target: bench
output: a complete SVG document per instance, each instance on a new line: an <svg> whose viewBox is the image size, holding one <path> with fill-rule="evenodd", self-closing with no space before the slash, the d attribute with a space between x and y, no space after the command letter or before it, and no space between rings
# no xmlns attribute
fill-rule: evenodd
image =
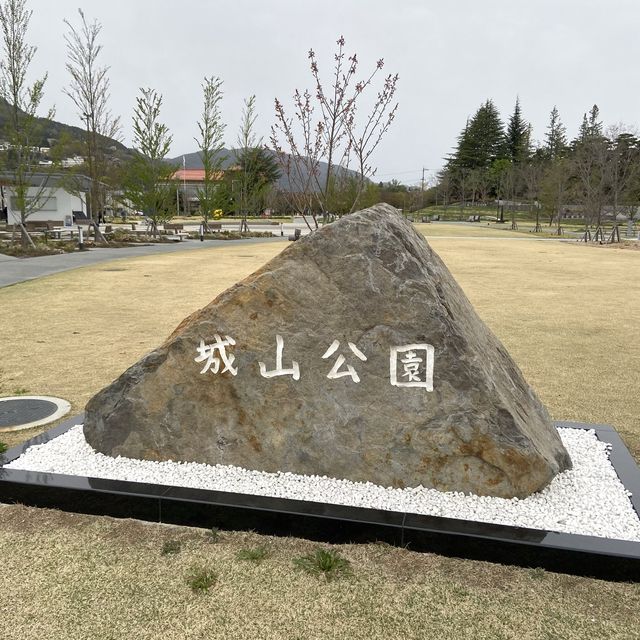
<svg viewBox="0 0 640 640"><path fill-rule="evenodd" d="M70 227L58 226L48 230L45 233L45 237L51 237L55 239L64 239L62 238L68 235L70 239L74 239L74 234L79 234L77 227Z"/></svg>
<svg viewBox="0 0 640 640"><path fill-rule="evenodd" d="M31 221L27 220L24 225L27 231L35 231L33 232L41 231L45 231L51 230L57 226L60 225L60 221Z"/></svg>
<svg viewBox="0 0 640 640"><path fill-rule="evenodd" d="M190 237L189 233L182 231L176 231L172 233L166 233L162 236L167 239L175 242L179 242L185 239L189 239Z"/></svg>

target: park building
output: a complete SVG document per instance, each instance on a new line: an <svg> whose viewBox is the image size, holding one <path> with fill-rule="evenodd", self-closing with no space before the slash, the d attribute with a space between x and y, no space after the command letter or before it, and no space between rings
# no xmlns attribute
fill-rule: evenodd
<svg viewBox="0 0 640 640"><path fill-rule="evenodd" d="M28 226L47 223L59 226L70 226L78 220L89 218L87 203L92 179L86 176L43 172L31 174L28 179L30 185L28 189L29 209L27 219ZM12 173L0 173L0 223L15 225L20 223L21 216L12 185L14 180ZM105 202L110 203L113 195L106 185L102 184Z"/></svg>

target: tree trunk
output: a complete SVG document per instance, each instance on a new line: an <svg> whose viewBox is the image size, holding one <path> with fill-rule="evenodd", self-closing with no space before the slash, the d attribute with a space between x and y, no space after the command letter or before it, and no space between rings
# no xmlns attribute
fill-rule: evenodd
<svg viewBox="0 0 640 640"><path fill-rule="evenodd" d="M21 239L22 247L25 248L29 245L34 249L36 249L35 243L28 232L24 223L20 221L19 225L21 230Z"/></svg>

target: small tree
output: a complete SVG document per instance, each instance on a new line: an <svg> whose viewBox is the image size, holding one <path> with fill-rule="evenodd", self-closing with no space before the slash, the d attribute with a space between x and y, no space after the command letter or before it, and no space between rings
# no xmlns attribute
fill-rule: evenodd
<svg viewBox="0 0 640 640"><path fill-rule="evenodd" d="M196 140L199 148L204 171L204 178L202 186L197 192L204 224L205 231L209 230L209 217L214 210L220 208L220 198L217 192L219 188L223 161L224 157L222 153L224 146L223 138L225 127L221 117L220 106L222 98L222 80L216 77L205 78L202 86L204 97L201 120L197 123L200 135Z"/></svg>
<svg viewBox="0 0 640 640"><path fill-rule="evenodd" d="M556 223L556 231L557 235L563 234L562 223L562 208L566 202L569 191L572 178L572 169L570 159L562 155L558 155L552 162L547 165L541 181L541 196L549 212L549 225L551 225L555 215Z"/></svg>
<svg viewBox="0 0 640 640"><path fill-rule="evenodd" d="M26 43L26 36L32 12L26 9L26 0L5 0L0 6L0 21L2 33L3 58L0 62L0 94L9 104L9 115L5 127L5 135L8 141L7 166L11 174L7 188L10 208L19 213L22 244L35 246L25 226L28 216L40 209L51 196L48 180L51 169L47 172L38 166L40 140L43 132L37 114L42 98L47 75L35 81L30 86L27 82L27 74L37 48ZM55 113L51 109L46 117L52 118Z"/></svg>
<svg viewBox="0 0 640 640"><path fill-rule="evenodd" d="M318 227L315 209L322 208L321 201L320 164L323 153L323 122L313 123L314 110L310 91L294 92L294 107L300 135L296 135L293 119L287 117L282 103L275 98L276 124L272 126L271 143L283 172L288 182L288 189L282 194L286 202L293 212L302 216L310 230ZM284 142L280 143L280 136L284 137ZM289 152L285 151L283 145L287 146Z"/></svg>
<svg viewBox="0 0 640 640"><path fill-rule="evenodd" d="M239 168L238 174L236 196L242 219L240 227L241 231L248 230L247 217L250 210L255 211L259 206L272 184L279 178L281 174L276 161L263 147L263 140L255 134L255 124L257 117L255 106L255 96L253 95L245 100L237 143L236 158Z"/></svg>
<svg viewBox="0 0 640 640"><path fill-rule="evenodd" d="M576 142L572 158L573 169L576 179L576 195L583 205L585 214L585 224L595 223L598 231L600 232L603 208L606 202L610 184L610 160L609 141L600 133L595 132L582 138Z"/></svg>
<svg viewBox="0 0 640 640"><path fill-rule="evenodd" d="M636 132L623 125L618 125L607 128L607 138L611 141L609 167L610 177L609 181L611 202L613 209L614 224L621 205L627 205L634 204L634 194L629 193L631 187L638 176L640 169L640 141ZM631 200L627 199L631 194Z"/></svg>
<svg viewBox="0 0 640 640"><path fill-rule="evenodd" d="M338 38L330 87L323 83L314 51L309 49L310 69L315 86L313 91L294 91L294 119L287 116L282 103L276 98L276 123L272 128L271 142L284 172L290 180L291 204L305 219L310 229L319 227L312 204L314 200L325 215L332 197L331 190L341 183L342 175L336 180L336 173L342 173L349 165L351 159L355 157L357 164L357 188L349 210L354 211L368 178L376 172L369 163L370 157L393 121L398 104L393 104L398 75L387 75L370 112L362 118L357 116L360 99L384 65L383 59L378 60L374 69L361 80L357 80L358 59L356 54L346 57L345 41L342 36ZM326 161L326 173L321 176L320 161ZM313 226L307 216L313 220Z"/></svg>
<svg viewBox="0 0 640 640"><path fill-rule="evenodd" d="M120 134L120 119L112 115L108 108L110 82L107 75L108 67L99 66L98 58L103 46L97 40L103 26L95 20L89 25L82 10L78 9L81 21L80 28L74 27L68 20L64 21L69 30L65 37L68 58L66 68L71 77L71 81L65 92L76 105L80 117L86 125L86 137L84 155L90 180L90 188L88 200L88 212L96 233L106 243L106 238L100 233L96 217L105 207L105 195L100 183L104 183L107 172L107 164L103 147L106 138L118 138Z"/></svg>
<svg viewBox="0 0 640 640"><path fill-rule="evenodd" d="M488 171L491 187L495 194L498 201L498 209L497 222L504 223L504 205L501 201L508 198L512 181L512 166L509 160L505 158L500 158L493 161Z"/></svg>
<svg viewBox="0 0 640 640"><path fill-rule="evenodd" d="M171 181L177 169L177 165L166 162L166 157L170 149L172 139L167 126L158 121L163 97L150 88L142 88L137 98L133 116L134 144L137 153L130 163L125 179L124 195L135 208L143 212L150 222L152 234L156 237L158 224L174 217L171 207L173 192Z"/></svg>
<svg viewBox="0 0 640 640"><path fill-rule="evenodd" d="M539 195L541 182L543 178L545 169L545 165L543 161L543 155L541 151L536 153L526 162L521 164L520 171L526 189L526 193L530 210L535 207L535 222L534 233L542 232L542 227L540 224L540 210Z"/></svg>

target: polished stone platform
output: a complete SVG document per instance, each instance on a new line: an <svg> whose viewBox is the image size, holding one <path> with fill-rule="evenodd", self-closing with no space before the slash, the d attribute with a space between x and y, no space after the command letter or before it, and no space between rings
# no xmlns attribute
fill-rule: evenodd
<svg viewBox="0 0 640 640"><path fill-rule="evenodd" d="M44 443L82 422L84 416L78 415L0 456L0 501L90 514L132 518L164 523L235 530L253 530L264 534L302 537L332 543L379 541L412 549L468 558L618 580L640 581L640 542L635 542L415 514L251 495L10 469L1 466L17 458L31 445ZM599 439L611 445L610 460L623 484L632 494L631 501L636 512L640 514L640 470L615 430L611 426L564 422L556 422L557 427L594 429Z"/></svg>

